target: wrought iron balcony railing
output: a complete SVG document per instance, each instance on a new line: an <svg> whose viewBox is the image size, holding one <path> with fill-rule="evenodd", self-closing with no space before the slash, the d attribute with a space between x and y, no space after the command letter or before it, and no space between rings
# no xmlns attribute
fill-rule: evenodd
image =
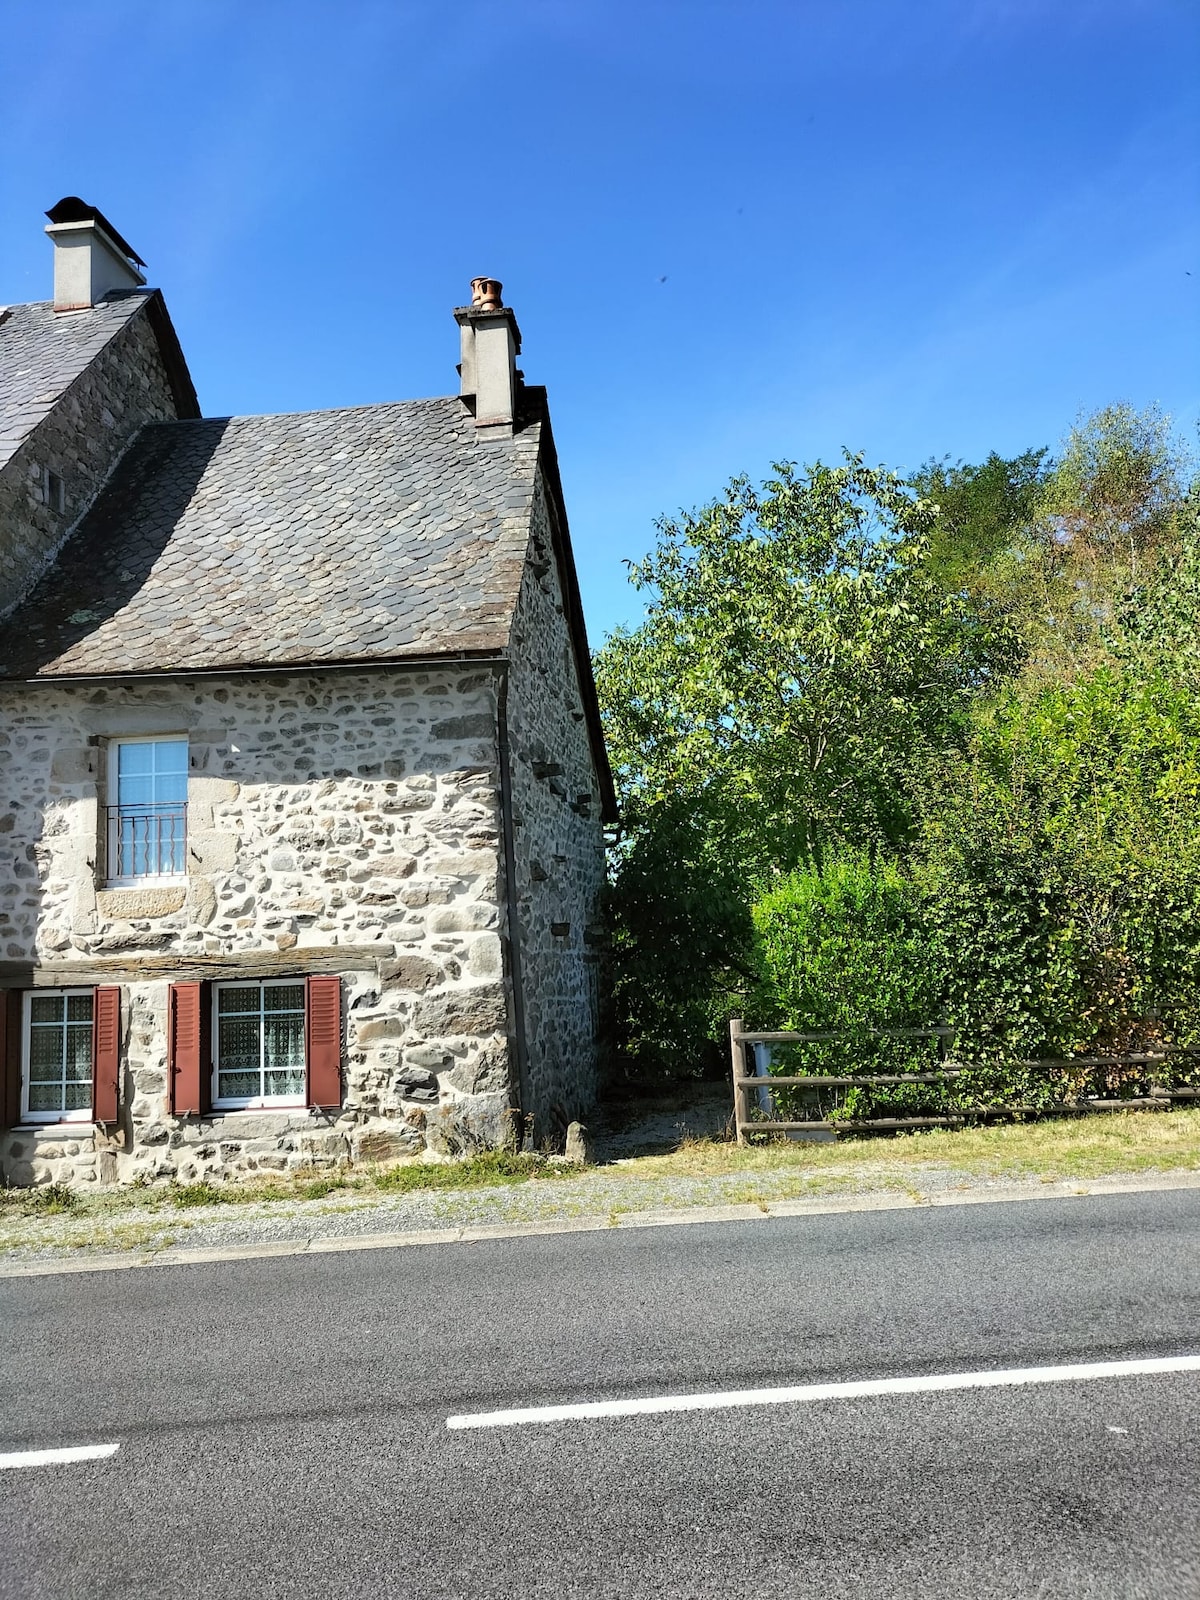
<svg viewBox="0 0 1200 1600"><path fill-rule="evenodd" d="M179 876L186 873L186 803L110 806L107 811L107 874L109 881Z"/></svg>

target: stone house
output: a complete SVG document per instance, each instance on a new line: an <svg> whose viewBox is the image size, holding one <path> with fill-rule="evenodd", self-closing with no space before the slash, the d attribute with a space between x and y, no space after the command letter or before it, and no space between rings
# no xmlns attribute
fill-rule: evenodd
<svg viewBox="0 0 1200 1600"><path fill-rule="evenodd" d="M296 415L203 418L160 292L145 289L140 259L99 211L71 198L50 211L55 300L0 308L0 1177L11 1184L194 1179L554 1140L592 1101L597 1069L599 903L605 826L615 813L544 389L527 386L516 366L521 334L494 280L475 280L473 305L456 310L461 350L459 395Z"/></svg>

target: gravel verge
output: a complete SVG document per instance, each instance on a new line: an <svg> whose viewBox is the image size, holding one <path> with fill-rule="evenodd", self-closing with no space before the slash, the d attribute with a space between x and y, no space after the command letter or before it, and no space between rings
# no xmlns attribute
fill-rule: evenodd
<svg viewBox="0 0 1200 1600"><path fill-rule="evenodd" d="M118 1251L219 1250L404 1233L453 1232L466 1228L560 1222L597 1217L614 1223L629 1214L751 1204L768 1211L773 1201L905 1199L915 1203L1045 1193L1048 1186L1040 1179L971 1176L949 1168L828 1168L810 1176L785 1171L698 1178L626 1176L620 1163L571 1176L462 1190L417 1191L391 1196L374 1193L309 1200L289 1199L187 1208L134 1206L95 1214L8 1218L0 1223L0 1264L11 1266L60 1259L76 1261ZM1127 1181L1147 1186L1197 1181L1194 1174L1131 1174ZM1086 1190L1094 1185L1074 1180L1056 1186L1058 1193ZM1122 1180L1110 1177L1096 1181L1107 1187Z"/></svg>

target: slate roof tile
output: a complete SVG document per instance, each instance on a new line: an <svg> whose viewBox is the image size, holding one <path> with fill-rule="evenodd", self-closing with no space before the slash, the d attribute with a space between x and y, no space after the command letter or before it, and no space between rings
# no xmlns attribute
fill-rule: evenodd
<svg viewBox="0 0 1200 1600"><path fill-rule="evenodd" d="M289 415L171 422L145 427L92 509L27 600L0 625L0 677L48 677L291 665L502 649L506 646L526 551L541 429L539 413L508 440L481 445L458 399L446 398Z"/></svg>
<svg viewBox="0 0 1200 1600"><path fill-rule="evenodd" d="M55 313L51 302L24 303L0 309L0 368L5 376L0 391L0 467L4 466L64 392L84 371L114 335L140 310L147 296L133 293L102 302L85 313Z"/></svg>

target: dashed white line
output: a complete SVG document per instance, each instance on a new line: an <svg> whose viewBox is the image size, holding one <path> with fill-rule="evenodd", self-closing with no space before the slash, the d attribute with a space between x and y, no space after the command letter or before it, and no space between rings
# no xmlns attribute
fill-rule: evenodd
<svg viewBox="0 0 1200 1600"><path fill-rule="evenodd" d="M114 1455L120 1447L118 1442L97 1445L44 1449L0 1454L0 1469L10 1469L74 1463L108 1458Z"/></svg>
<svg viewBox="0 0 1200 1600"><path fill-rule="evenodd" d="M953 1390L1085 1381L1132 1376L1200 1371L1200 1354L1171 1357L905 1377L707 1393L695 1393L509 1409L449 1416L447 1429L473 1429L741 1407L788 1404Z"/></svg>

